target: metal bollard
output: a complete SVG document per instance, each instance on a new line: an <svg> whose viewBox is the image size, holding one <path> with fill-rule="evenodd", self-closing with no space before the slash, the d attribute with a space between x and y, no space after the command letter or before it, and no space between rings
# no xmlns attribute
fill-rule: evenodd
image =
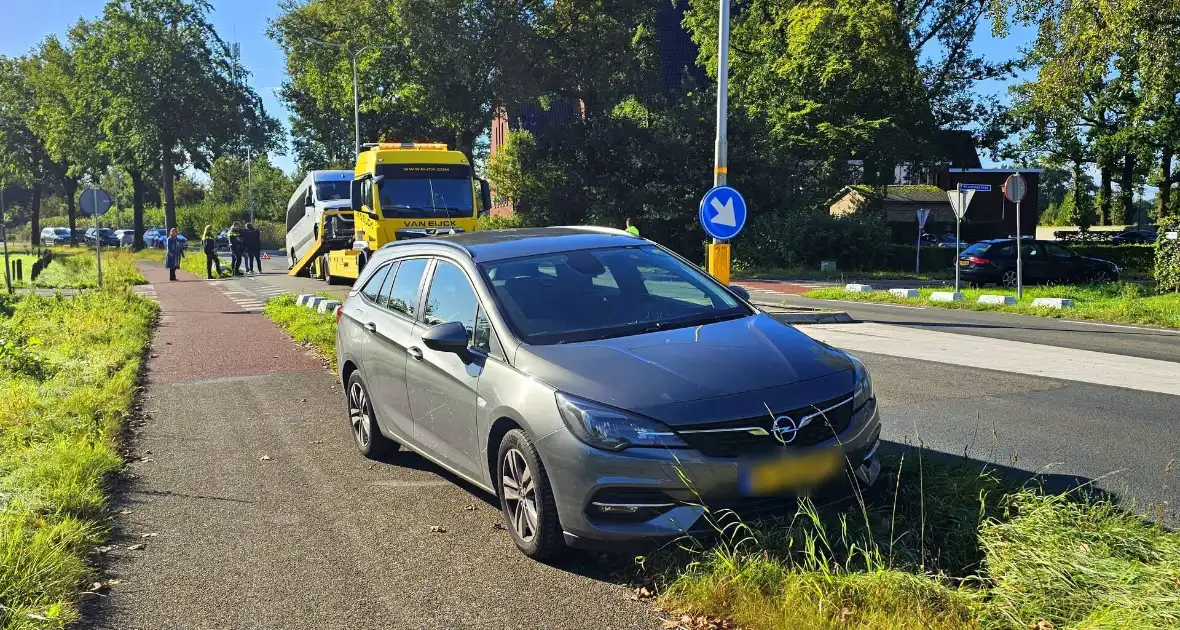
<svg viewBox="0 0 1180 630"><path fill-rule="evenodd" d="M18 282L23 282L23 261L18 258L15 262L15 277Z"/></svg>

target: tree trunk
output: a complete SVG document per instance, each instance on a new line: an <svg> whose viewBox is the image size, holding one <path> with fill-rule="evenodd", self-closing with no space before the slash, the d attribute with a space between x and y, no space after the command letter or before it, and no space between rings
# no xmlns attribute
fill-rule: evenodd
<svg viewBox="0 0 1180 630"><path fill-rule="evenodd" d="M1159 207L1157 220L1171 214L1171 201L1172 173L1171 174L1173 156L1169 151L1165 150L1161 162L1161 181L1159 185Z"/></svg>
<svg viewBox="0 0 1180 630"><path fill-rule="evenodd" d="M134 232L133 241L133 248L136 252L144 248L144 244L143 238L144 234L144 187L143 174L139 169L129 171L133 186L133 228Z"/></svg>
<svg viewBox="0 0 1180 630"><path fill-rule="evenodd" d="M75 233L76 225L76 202L75 195L78 181L75 177L66 176L63 180L63 186L66 200L70 233L70 241L71 245L76 245Z"/></svg>
<svg viewBox="0 0 1180 630"><path fill-rule="evenodd" d="M41 247L40 234L41 230L40 225L40 210L42 190L42 184L39 179L32 184L30 207L31 205L31 245L35 248Z"/></svg>
<svg viewBox="0 0 1180 630"><path fill-rule="evenodd" d="M165 229L170 230L177 227L174 193L174 166L172 161L171 142L165 141L162 146L162 187L165 216Z"/></svg>
<svg viewBox="0 0 1180 630"><path fill-rule="evenodd" d="M1074 204L1072 220L1078 226L1080 231L1086 231L1088 227L1083 206L1083 193L1082 184L1083 170L1080 162L1075 162L1073 169L1073 188L1072 192Z"/></svg>
<svg viewBox="0 0 1180 630"><path fill-rule="evenodd" d="M1133 190L1134 184L1134 172L1136 164L1136 156L1129 154L1124 157L1123 170L1120 183L1121 188L1120 195L1120 201L1124 211L1124 222L1134 214Z"/></svg>
<svg viewBox="0 0 1180 630"><path fill-rule="evenodd" d="M1100 170L1100 196L1098 201L1099 225L1108 225L1111 215L1112 183L1112 176L1110 164L1104 164Z"/></svg>

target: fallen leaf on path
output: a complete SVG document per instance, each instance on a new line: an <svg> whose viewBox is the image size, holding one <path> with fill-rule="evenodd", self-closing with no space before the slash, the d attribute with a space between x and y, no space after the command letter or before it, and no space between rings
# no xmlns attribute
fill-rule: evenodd
<svg viewBox="0 0 1180 630"><path fill-rule="evenodd" d="M1042 619L1037 621L1035 627L1034 625L1034 630L1055 630L1055 627L1050 620Z"/></svg>
<svg viewBox="0 0 1180 630"><path fill-rule="evenodd" d="M140 543L137 544L134 544L127 547L127 550L132 551L143 550L147 545Z"/></svg>
<svg viewBox="0 0 1180 630"><path fill-rule="evenodd" d="M95 550L100 554L106 554L115 549L117 547L111 546L100 546Z"/></svg>
<svg viewBox="0 0 1180 630"><path fill-rule="evenodd" d="M430 528L430 532L433 533L446 533L447 531L444 527L435 525L437 526L431 526Z"/></svg>
<svg viewBox="0 0 1180 630"><path fill-rule="evenodd" d="M263 455L260 459L260 461L270 461L273 459L268 455Z"/></svg>
<svg viewBox="0 0 1180 630"><path fill-rule="evenodd" d="M159 534L155 532L150 532L152 533L147 533L141 534L141 538L149 538L158 537Z"/></svg>
<svg viewBox="0 0 1180 630"><path fill-rule="evenodd" d="M505 525L504 524L500 522L495 522L497 523L493 523L492 528L494 529L501 530L505 530L507 529Z"/></svg>
<svg viewBox="0 0 1180 630"><path fill-rule="evenodd" d="M466 511L476 511L479 507L474 504L469 504L463 509Z"/></svg>
<svg viewBox="0 0 1180 630"><path fill-rule="evenodd" d="M128 509L120 509L119 512L120 515L127 515L132 513L132 510Z"/></svg>
<svg viewBox="0 0 1180 630"><path fill-rule="evenodd" d="M634 600L642 601L654 597L654 594L651 590L644 586L634 588L634 594L632 598Z"/></svg>
<svg viewBox="0 0 1180 630"><path fill-rule="evenodd" d="M306 398L301 398L300 401L302 403L308 402Z"/></svg>

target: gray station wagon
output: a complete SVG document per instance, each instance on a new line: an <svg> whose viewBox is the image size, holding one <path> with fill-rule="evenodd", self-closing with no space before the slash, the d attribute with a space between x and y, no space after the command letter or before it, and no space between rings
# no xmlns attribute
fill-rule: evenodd
<svg viewBox="0 0 1180 630"><path fill-rule="evenodd" d="M337 351L352 433L362 454L376 459L404 446L498 497L509 534L524 554L541 559L567 546L606 549L674 539L704 527L706 506L730 507L853 484L872 485L878 475L879 414L869 374L859 360L811 338L750 305L744 289L725 286L660 245L620 231L590 228L547 228L476 232L392 243L375 253L338 312Z"/></svg>

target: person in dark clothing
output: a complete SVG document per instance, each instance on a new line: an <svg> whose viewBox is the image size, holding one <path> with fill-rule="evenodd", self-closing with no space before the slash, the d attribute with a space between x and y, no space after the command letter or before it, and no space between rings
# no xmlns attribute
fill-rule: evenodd
<svg viewBox="0 0 1180 630"><path fill-rule="evenodd" d="M244 240L246 251L247 269L254 273L261 273L261 232L254 227L252 223L247 223L244 233Z"/></svg>
<svg viewBox="0 0 1180 630"><path fill-rule="evenodd" d="M203 249L206 257L207 265L207 275L209 279L214 279L213 270L215 267L219 278L222 272L219 259L216 252L216 237L210 225L207 225L204 230L202 241Z"/></svg>
<svg viewBox="0 0 1180 630"><path fill-rule="evenodd" d="M180 267L181 259L184 254L184 246L179 242L177 228L173 228L169 231L166 243L166 256L165 265L169 270L169 281L176 281L176 269Z"/></svg>
<svg viewBox="0 0 1180 630"><path fill-rule="evenodd" d="M232 225L227 235L230 243L232 261L231 264L231 275L236 276L241 275L241 266L243 261L244 251L244 245L241 228L236 220Z"/></svg>

